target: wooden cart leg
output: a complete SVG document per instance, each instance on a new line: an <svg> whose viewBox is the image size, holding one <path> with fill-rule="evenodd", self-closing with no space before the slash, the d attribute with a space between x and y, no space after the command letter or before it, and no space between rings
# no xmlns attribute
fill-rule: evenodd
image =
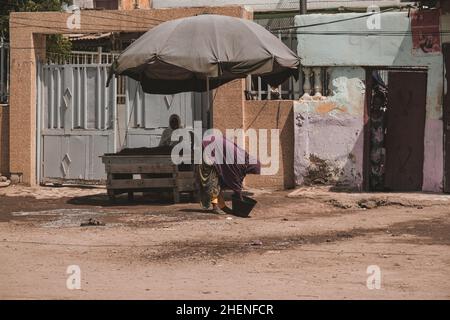
<svg viewBox="0 0 450 320"><path fill-rule="evenodd" d="M134 193L132 192L128 192L128 199L129 201L133 201L134 199Z"/></svg>
<svg viewBox="0 0 450 320"><path fill-rule="evenodd" d="M107 194L110 202L114 203L116 199L115 196L114 190L109 190L111 189L107 190Z"/></svg>
<svg viewBox="0 0 450 320"><path fill-rule="evenodd" d="M195 203L198 203L200 200L200 194L198 190L195 190L191 192L191 201Z"/></svg>
<svg viewBox="0 0 450 320"><path fill-rule="evenodd" d="M172 175L172 177L174 181L175 187L173 187L173 199L174 203L178 203L180 202L180 198L178 185L179 181L178 180L178 166L175 166L175 170Z"/></svg>
<svg viewBox="0 0 450 320"><path fill-rule="evenodd" d="M178 188L173 188L173 199L174 203L179 203L180 201L180 195L178 191Z"/></svg>
<svg viewBox="0 0 450 320"><path fill-rule="evenodd" d="M195 171L194 186L194 191L192 191L192 198L193 202L197 203L200 202L201 199L200 188L199 182L197 180L197 171Z"/></svg>

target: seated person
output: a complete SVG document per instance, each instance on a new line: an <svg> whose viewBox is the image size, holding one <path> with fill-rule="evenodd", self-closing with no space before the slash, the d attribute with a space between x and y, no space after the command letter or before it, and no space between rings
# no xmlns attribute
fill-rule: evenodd
<svg viewBox="0 0 450 320"><path fill-rule="evenodd" d="M164 130L162 134L159 146L172 146L176 145L179 141L172 141L171 138L173 132L177 129L182 128L181 124L181 120L179 116L176 114L172 114L169 118L169 127Z"/></svg>

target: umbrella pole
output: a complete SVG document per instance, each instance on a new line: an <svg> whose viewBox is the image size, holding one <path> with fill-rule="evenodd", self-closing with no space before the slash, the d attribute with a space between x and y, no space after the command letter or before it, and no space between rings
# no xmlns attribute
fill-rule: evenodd
<svg viewBox="0 0 450 320"><path fill-rule="evenodd" d="M206 76L206 85L207 97L207 101L208 119L208 127L211 127L212 129L212 115L210 103L210 95L209 82L209 78L210 77Z"/></svg>

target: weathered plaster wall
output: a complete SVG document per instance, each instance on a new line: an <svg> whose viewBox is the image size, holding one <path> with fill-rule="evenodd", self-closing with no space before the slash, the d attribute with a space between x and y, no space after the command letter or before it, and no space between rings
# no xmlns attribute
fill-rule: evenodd
<svg viewBox="0 0 450 320"><path fill-rule="evenodd" d="M308 66L373 66L428 67L428 75L425 135L424 174L423 191L442 191L443 179L443 130L442 117L443 59L441 54L416 56L412 52L412 39L410 35L411 27L407 12L388 12L381 14L381 32L395 32L397 35L360 35L367 32L367 18L355 19L347 21L311 27L302 28L303 33L298 35L298 53L302 60L303 65ZM362 14L352 13L330 15L318 14L296 16L295 22L298 26L329 22L338 19L354 18ZM318 32L322 34L306 34L306 32ZM348 35L350 30L359 34ZM332 35L324 34L328 31L333 31ZM448 21L446 17L440 20Z"/></svg>
<svg viewBox="0 0 450 320"><path fill-rule="evenodd" d="M0 105L0 175L9 175L9 107Z"/></svg>
<svg viewBox="0 0 450 320"><path fill-rule="evenodd" d="M279 157L272 159L272 166L275 161L278 162L278 171L272 175L248 175L244 182L247 187L281 189L294 187L294 148L293 101L289 100L276 100L254 101L244 101L244 130L251 128L258 130L261 129L267 129L270 136L270 129L279 129ZM267 149L270 153L271 146L269 141Z"/></svg>
<svg viewBox="0 0 450 320"><path fill-rule="evenodd" d="M335 184L348 186L359 189L362 184L363 146L363 124L365 88L364 82L365 72L362 68L337 67L332 70L330 76L332 80L332 95L318 100L306 100L302 99L294 104L294 118L295 154L294 171L297 185L314 183Z"/></svg>

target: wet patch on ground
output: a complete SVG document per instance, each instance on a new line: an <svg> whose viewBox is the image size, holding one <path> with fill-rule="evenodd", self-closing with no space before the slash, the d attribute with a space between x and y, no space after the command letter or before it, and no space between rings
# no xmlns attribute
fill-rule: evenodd
<svg viewBox="0 0 450 320"><path fill-rule="evenodd" d="M138 199L132 202L122 199L111 205L106 195L96 193L96 195L73 198L43 199L35 199L34 197L0 196L0 222L29 222L36 226L73 227L90 218L94 218L102 221L108 226L121 224L133 227L143 227L156 226L170 222L175 222L195 220L217 219L217 216L199 208L199 204L185 203L175 205L162 201L158 202L145 199Z"/></svg>
<svg viewBox="0 0 450 320"><path fill-rule="evenodd" d="M28 223L38 227L51 228L56 228L79 227L93 218L101 224L91 226L101 226L110 227L125 226L135 228L152 228L165 227L174 223L180 223L188 221L211 220L221 219L220 217L207 211L181 210L173 212L168 212L151 210L151 211L135 214L118 210L108 210L106 211L101 209L93 210L89 208L85 209L73 208L65 208L61 209L56 209L33 211L26 211L12 212L2 217L9 216L8 221L14 221Z"/></svg>
<svg viewBox="0 0 450 320"><path fill-rule="evenodd" d="M432 245L430 244L450 245L450 223L442 219L433 219L431 220L413 220L401 223L397 223L390 226L387 230L391 235L392 237L396 237L407 234L415 236L417 238L406 240L400 240L402 241L417 244Z"/></svg>
<svg viewBox="0 0 450 320"><path fill-rule="evenodd" d="M269 251L278 251L292 249L300 246L314 244L331 243L339 241L343 241L359 237L374 235L391 235L394 242L402 242L414 244L431 245L446 245L450 246L450 223L442 219L434 219L432 220L414 220L406 222L392 224L391 226L384 228L357 228L346 231L329 232L317 234L301 235L293 235L286 237L260 237L257 239L244 239L225 241L179 241L171 242L159 248L148 248L141 253L139 257L147 261L160 262L175 260L215 260L224 258L229 255L243 255L251 253L265 253ZM415 238L398 239L401 235L410 235Z"/></svg>
<svg viewBox="0 0 450 320"><path fill-rule="evenodd" d="M9 213L11 220L23 221L24 222L31 223L37 226L47 228L57 228L78 227L85 223L90 219L94 219L100 222L99 226L105 226L106 224L110 227L121 225L117 221L120 215L120 212L113 212L93 211L89 209L65 208L61 209L56 209L33 211L22 211Z"/></svg>
<svg viewBox="0 0 450 320"><path fill-rule="evenodd" d="M67 207L64 199L42 199L38 200L31 196L27 197L16 197L0 196L0 222L5 222L9 221L13 217L9 214L13 212L29 211L50 210L54 209L58 209Z"/></svg>

